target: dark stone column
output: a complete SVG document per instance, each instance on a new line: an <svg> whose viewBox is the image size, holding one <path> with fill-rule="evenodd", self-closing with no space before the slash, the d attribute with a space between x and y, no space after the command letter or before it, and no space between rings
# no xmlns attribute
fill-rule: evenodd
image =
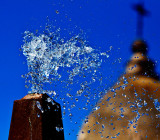
<svg viewBox="0 0 160 140"><path fill-rule="evenodd" d="M10 127L9 138L8 140L64 140L63 124L62 122L61 109L60 105L50 98L48 95L44 94L30 94L28 95L27 95L23 98L19 100L14 101L14 103L12 117L11 123Z"/></svg>

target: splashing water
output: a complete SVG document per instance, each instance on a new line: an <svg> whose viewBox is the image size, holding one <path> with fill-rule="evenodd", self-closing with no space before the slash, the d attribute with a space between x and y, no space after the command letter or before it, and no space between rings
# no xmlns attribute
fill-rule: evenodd
<svg viewBox="0 0 160 140"><path fill-rule="evenodd" d="M45 83L52 83L61 79L63 75L61 69L67 71L68 75L66 79L77 84L74 79L75 76L82 74L87 71L91 71L91 80L95 83L97 69L101 66L102 60L100 56L104 56L109 59L109 55L105 52L98 52L90 46L87 43L81 35L77 35L66 41L60 38L59 29L55 32L45 32L42 34L35 34L28 31L25 31L24 41L24 45L22 47L23 53L27 60L28 68L28 72L25 76L26 80L31 86L31 91L28 93L47 93L50 95L56 95L55 91L44 90ZM86 97L86 102L85 107L82 107L83 110L87 110L88 105L90 102L91 98L95 99L102 96L100 91L106 87L103 84L103 88L95 86L96 90L92 88L92 89L87 85L91 84L86 80L80 84L80 89L76 91L75 100L77 103L80 98L83 92L87 89L87 91L83 98L84 102ZM128 119L128 123L127 130L132 126L135 130L137 127L137 123L141 117L144 113L139 112L142 108L147 106L147 102L139 97L139 93L135 92L135 102L127 102L130 104L130 108L134 110L131 111L137 115L132 119ZM69 103L68 99L72 100L73 96L70 89L67 86L66 90L65 88L67 100L62 97L63 105L63 115L65 115L67 111L64 111L68 109L68 115L70 119L74 115L71 111L72 108L76 107L76 103L71 101L69 107ZM120 120L125 118L125 112L123 107L119 107L120 115ZM109 97L105 100L108 102L117 96L115 90L118 90L113 88L110 92L113 92L113 97ZM123 83L121 87L124 91L128 84L127 78L123 77ZM156 109L160 112L160 104L158 99L154 99L154 104ZM41 110L42 114L44 111L39 102L37 102L37 107ZM95 106L92 111L96 111L100 109L100 106ZM63 128L55 127L58 132L63 130ZM116 136L110 138L116 138L121 134L117 132ZM91 90L95 92L95 95L90 95ZM83 121L88 124L88 117ZM160 114L156 114L156 118L160 118ZM105 125L102 123L102 129L105 129ZM97 77L100 82L101 77ZM126 98L126 94L122 95ZM88 130L87 132L89 133L92 131ZM37 114L38 118L41 115ZM61 93L64 93L62 89ZM106 93L106 91L103 92ZM113 125L113 123L110 124Z"/></svg>
<svg viewBox="0 0 160 140"><path fill-rule="evenodd" d="M24 76L31 87L31 91L28 92L31 93L42 93L51 92L49 91L45 91L42 86L46 83L51 83L55 80L61 79L61 75L58 71L62 68L70 68L68 80L73 80L73 77L79 74L83 71L91 69L95 69L101 65L101 61L99 57L99 54L95 52L95 51L92 47L88 46L86 42L81 35L78 35L73 37L67 41L64 41L64 39L60 39L59 29L55 33L53 32L47 32L38 35L25 30L24 43L22 47L23 53L26 58L27 58L28 70L29 72Z"/></svg>

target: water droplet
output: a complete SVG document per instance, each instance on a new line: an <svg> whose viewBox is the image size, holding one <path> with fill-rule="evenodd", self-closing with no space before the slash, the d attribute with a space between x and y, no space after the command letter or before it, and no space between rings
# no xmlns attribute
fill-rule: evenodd
<svg viewBox="0 0 160 140"><path fill-rule="evenodd" d="M103 130L105 127L105 125L103 123L102 126Z"/></svg>
<svg viewBox="0 0 160 140"><path fill-rule="evenodd" d="M61 132L59 131L63 131L63 127L56 127L56 131Z"/></svg>
<svg viewBox="0 0 160 140"><path fill-rule="evenodd" d="M57 13L55 14L59 14L59 11L58 10L54 11Z"/></svg>
<svg viewBox="0 0 160 140"><path fill-rule="evenodd" d="M37 114L38 119L40 116L40 114Z"/></svg>
<svg viewBox="0 0 160 140"><path fill-rule="evenodd" d="M144 99L144 106L147 106L147 103Z"/></svg>

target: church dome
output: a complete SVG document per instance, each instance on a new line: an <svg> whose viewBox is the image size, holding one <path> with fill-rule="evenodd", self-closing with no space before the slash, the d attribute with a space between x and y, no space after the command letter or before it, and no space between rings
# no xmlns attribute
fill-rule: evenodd
<svg viewBox="0 0 160 140"><path fill-rule="evenodd" d="M160 83L158 75L154 70L155 64L148 58L147 53L147 46L145 42L141 40L136 40L132 46L133 55L130 60L127 64L125 73L121 76L114 86L109 89L108 91L96 106L97 106L97 110L93 109L93 110L88 117L88 121L83 126L79 134L79 140L93 140L106 139L106 138L110 139L115 138L118 140L133 140L150 139L155 140L160 139L160 128L159 123L160 125L160 118L159 120L160 115L159 111L160 111L158 99L160 98Z"/></svg>

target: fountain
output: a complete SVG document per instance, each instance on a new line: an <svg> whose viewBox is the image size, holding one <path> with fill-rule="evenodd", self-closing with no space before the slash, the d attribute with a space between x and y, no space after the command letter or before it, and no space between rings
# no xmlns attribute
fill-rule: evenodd
<svg viewBox="0 0 160 140"><path fill-rule="evenodd" d="M26 96L19 100L14 101L14 104L10 129L9 136L9 140L51 140L64 139L64 131L63 127L61 111L61 105L54 101L55 91L45 89L45 85L49 84L50 85L55 81L61 80L61 74L59 73L59 69L70 68L67 70L68 76L67 80L71 82L76 75L80 74L84 71L90 70L96 72L95 70L101 63L98 55L93 48L87 45L85 40L79 35L73 37L65 42L64 39L60 39L59 29L54 32L50 32L47 28L42 34L35 34L25 30L24 40L24 44L22 46L23 53L26 58L28 67L28 73L22 76L25 78L25 81L30 90ZM78 90L76 94L81 94Z"/></svg>

